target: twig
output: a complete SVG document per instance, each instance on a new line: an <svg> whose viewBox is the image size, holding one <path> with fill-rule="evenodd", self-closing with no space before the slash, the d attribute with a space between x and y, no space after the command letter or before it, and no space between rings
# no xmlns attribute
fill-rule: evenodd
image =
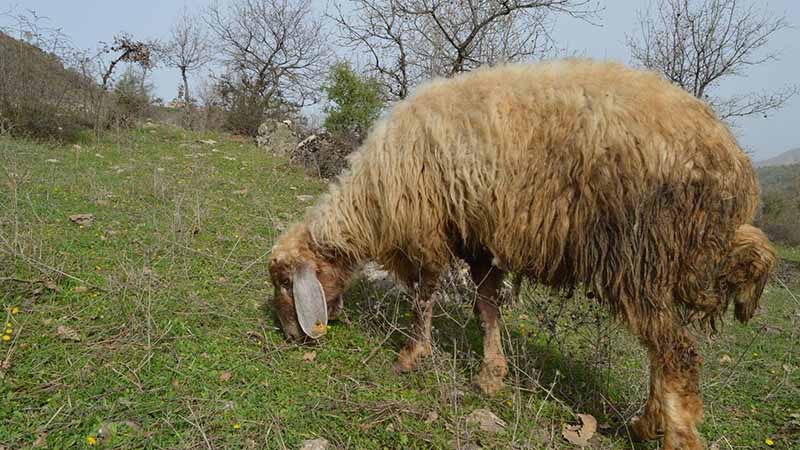
<svg viewBox="0 0 800 450"><path fill-rule="evenodd" d="M196 422L194 422L183 416L179 416L193 426L199 431L205 442L208 449L213 450L213 447L210 442L206 434L200 425ZM193 418L197 418L191 406L187 402L187 406Z"/></svg>
<svg viewBox="0 0 800 450"><path fill-rule="evenodd" d="M778 282L788 293L793 300L800 306L800 301L795 295L788 287L779 277L776 276L774 277Z"/></svg>
<svg viewBox="0 0 800 450"><path fill-rule="evenodd" d="M61 406L53 415L48 421L42 428L43 431L47 429L47 428L59 414L64 408L67 404L62 404Z"/></svg>
<svg viewBox="0 0 800 450"><path fill-rule="evenodd" d="M32 280L22 279L14 277L0 277L0 282L8 282L8 281L21 283L28 284L34 284L42 282L37 280Z"/></svg>
<svg viewBox="0 0 800 450"><path fill-rule="evenodd" d="M399 329L392 323L392 328L386 335L382 341L375 347L373 349L366 358L361 361L362 366L363 365L373 358L383 346L387 342L394 332Z"/></svg>

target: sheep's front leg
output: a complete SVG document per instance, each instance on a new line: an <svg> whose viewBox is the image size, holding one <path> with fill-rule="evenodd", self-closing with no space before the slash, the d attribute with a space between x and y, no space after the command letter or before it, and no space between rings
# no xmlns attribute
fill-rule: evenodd
<svg viewBox="0 0 800 450"><path fill-rule="evenodd" d="M484 334L483 349L483 359L480 371L474 382L486 395L493 395L502 389L504 379L508 371L507 364L502 345L499 304L499 294L503 276L503 272L490 264L489 260L470 264L472 278L478 288L478 294L474 310L476 314L480 319Z"/></svg>
<svg viewBox="0 0 800 450"><path fill-rule="evenodd" d="M394 370L398 373L407 372L415 369L418 364L420 358L431 355L432 351L431 342L431 328L432 312L434 300L432 295L433 287L429 285L420 289L413 302L414 320L410 338L404 347L400 352L394 366Z"/></svg>
<svg viewBox="0 0 800 450"><path fill-rule="evenodd" d="M660 360L658 353L651 349L649 352L650 360L650 377L649 396L644 408L644 414L633 421L631 427L633 438L638 441L654 440L664 434L664 424L663 407L664 399L662 383L663 383L663 366Z"/></svg>
<svg viewBox="0 0 800 450"><path fill-rule="evenodd" d="M705 446L697 430L697 426L703 419L703 404L699 387L699 375L702 359L698 353L696 340L684 329L680 329L672 336L667 337L659 346L651 346L651 353L655 352L651 362L655 368L650 371L656 374L656 385L651 388L651 397L648 401L643 418L633 424L633 431L641 438L655 438L663 423L664 443L664 450L703 450Z"/></svg>

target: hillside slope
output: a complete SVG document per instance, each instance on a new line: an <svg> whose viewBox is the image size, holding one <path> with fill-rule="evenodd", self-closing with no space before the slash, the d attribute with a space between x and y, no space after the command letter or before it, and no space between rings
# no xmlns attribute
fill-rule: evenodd
<svg viewBox="0 0 800 450"><path fill-rule="evenodd" d="M75 71L65 68L59 58L36 47L0 32L0 120L6 121L3 128L10 129L12 133L50 139L54 138L66 141L76 140L81 129L91 127L94 119L91 106L102 94L100 89L94 82Z"/></svg>
<svg viewBox="0 0 800 450"><path fill-rule="evenodd" d="M0 136L0 292L8 339L0 344L0 448L298 449L303 440L324 437L337 449L576 449L561 438L562 425L579 423L576 413L594 414L600 427L590 441L592 449L631 449L623 424L640 410L647 392L646 351L578 289L570 301L527 285L517 303L503 308L505 346L511 371L504 390L492 398L481 395L469 382L478 369L481 346L479 326L473 316L474 287L451 288L439 297L434 316L434 353L415 373L396 375L391 366L410 326L411 311L405 293L359 280L346 293L344 319L334 322L318 346L286 342L267 303L273 295L265 263L277 234L301 215L325 186L282 158L241 139L151 125L76 146L42 145ZM701 335L703 396L708 406L702 432L709 442L732 448L764 448L765 437L773 440L775 449L790 449L800 436L791 423L800 395L797 336L799 313L789 291L776 284L767 287L759 314L745 327L729 317L721 335L712 340ZM490 410L503 421L492 431L480 430L467 418L481 408ZM636 448L654 450L661 444L649 443Z"/></svg>

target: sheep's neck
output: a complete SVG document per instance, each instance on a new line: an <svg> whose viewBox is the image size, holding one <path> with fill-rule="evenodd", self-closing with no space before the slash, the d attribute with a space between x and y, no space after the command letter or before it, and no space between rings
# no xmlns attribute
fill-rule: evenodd
<svg viewBox="0 0 800 450"><path fill-rule="evenodd" d="M328 199L314 209L308 219L308 224L315 243L323 252L345 259L348 266L354 267L368 260L376 258L381 252L381 248L386 244L378 232L376 220L380 220L376 214L370 215L367 210L368 200L364 189L344 182L343 187L334 187Z"/></svg>

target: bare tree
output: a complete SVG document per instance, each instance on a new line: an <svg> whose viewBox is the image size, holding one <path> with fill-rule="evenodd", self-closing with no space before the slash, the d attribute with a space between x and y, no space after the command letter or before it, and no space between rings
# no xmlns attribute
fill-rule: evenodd
<svg viewBox="0 0 800 450"><path fill-rule="evenodd" d="M552 51L554 43L550 34L550 19L556 12L587 19L597 11L590 0L350 0L346 7L336 4L336 14L330 15L342 31L341 38L348 47L365 51L369 56L369 67L382 81L389 93L398 98L404 98L411 87L422 79L434 76L450 76L456 73L470 70L481 65L541 57Z"/></svg>
<svg viewBox="0 0 800 450"><path fill-rule="evenodd" d="M639 30L637 35L627 37L627 44L635 61L645 67L661 72L667 79L696 96L709 102L724 120L756 114L763 114L781 107L798 91L795 85L771 92L752 93L726 98L718 98L712 93L725 78L743 75L748 68L776 59L778 55L766 49L769 39L776 33L789 27L784 16L772 14L758 7L758 2L745 2L734 0L658 0L645 12L639 14Z"/></svg>
<svg viewBox="0 0 800 450"><path fill-rule="evenodd" d="M207 9L205 19L219 43L221 53L229 74L233 76L268 107L273 99L288 102L297 107L316 102L318 98L318 82L328 54L322 22L311 14L311 0L233 0L226 9L216 3Z"/></svg>
<svg viewBox="0 0 800 450"><path fill-rule="evenodd" d="M98 63L104 67L101 76L101 85L103 90L107 90L111 87L110 83L115 69L118 64L122 62L134 64L138 65L144 69L148 69L153 65L155 60L151 57L153 49L158 45L152 42L138 41L126 34L123 34L115 37L112 44L102 44L97 57ZM111 60L107 62L103 62L103 55L113 55Z"/></svg>
<svg viewBox="0 0 800 450"><path fill-rule="evenodd" d="M185 105L191 105L191 100L188 79L188 74L201 68L207 63L211 55L211 47L209 37L203 23L185 9L172 25L170 37L164 48L163 56L166 63L179 69L183 84L183 93Z"/></svg>

